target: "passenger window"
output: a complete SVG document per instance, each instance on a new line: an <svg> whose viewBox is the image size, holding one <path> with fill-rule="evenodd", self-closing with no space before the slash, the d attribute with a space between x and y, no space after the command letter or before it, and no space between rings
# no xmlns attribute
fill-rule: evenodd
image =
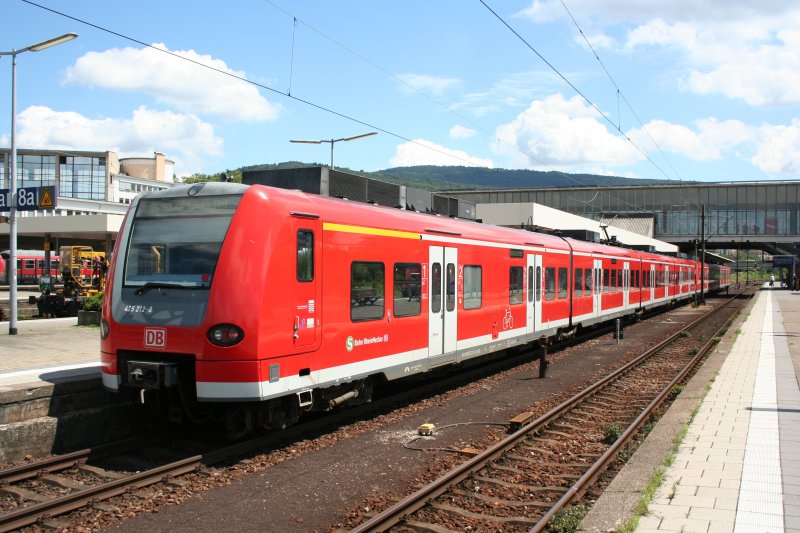
<svg viewBox="0 0 800 533"><path fill-rule="evenodd" d="M609 269L603 269L603 293L608 293L609 291L609 284L610 280L609 275Z"/></svg>
<svg viewBox="0 0 800 533"><path fill-rule="evenodd" d="M523 267L513 266L510 269L509 292L509 304L519 304L523 303L523 284L524 274Z"/></svg>
<svg viewBox="0 0 800 533"><path fill-rule="evenodd" d="M555 300L555 267L545 267L545 301Z"/></svg>
<svg viewBox="0 0 800 533"><path fill-rule="evenodd" d="M569 278L567 272L567 268L558 268L558 283L559 287L558 296L559 299L563 299L567 298Z"/></svg>
<svg viewBox="0 0 800 533"><path fill-rule="evenodd" d="M314 240L312 231L306 230L299 230L297 234L296 274L297 280L301 282L308 282L313 280L313 273L314 269L313 258L313 244Z"/></svg>
<svg viewBox="0 0 800 533"><path fill-rule="evenodd" d="M537 302L541 301L541 285L542 281L541 272L541 267L537 266L536 269L536 281L535 279L536 287L536 300Z"/></svg>
<svg viewBox="0 0 800 533"><path fill-rule="evenodd" d="M578 297L583 295L583 269L575 269L574 278L574 296Z"/></svg>
<svg viewBox="0 0 800 533"><path fill-rule="evenodd" d="M431 271L431 313L441 313L441 300L442 296L441 291L442 275L441 268L441 264L437 262L433 264Z"/></svg>
<svg viewBox="0 0 800 533"><path fill-rule="evenodd" d="M592 293L592 269L586 268L584 274L585 274L584 281L584 285L585 295L590 296Z"/></svg>
<svg viewBox="0 0 800 533"><path fill-rule="evenodd" d="M384 294L384 263L370 262L352 262L351 267L351 320L355 322L382 319L384 312L385 301Z"/></svg>
<svg viewBox="0 0 800 533"><path fill-rule="evenodd" d="M456 274L455 265L452 263L448 263L446 269L446 309L448 311L454 311L456 299L455 295L456 291Z"/></svg>
<svg viewBox="0 0 800 533"><path fill-rule="evenodd" d="M421 314L421 265L418 263L397 263L394 267L394 313L396 317L416 316Z"/></svg>
<svg viewBox="0 0 800 533"><path fill-rule="evenodd" d="M534 294L534 280L533 267L529 265L528 270L527 293L529 303L533 301Z"/></svg>
<svg viewBox="0 0 800 533"><path fill-rule="evenodd" d="M466 265L464 267L464 310L481 308L482 302L482 266Z"/></svg>

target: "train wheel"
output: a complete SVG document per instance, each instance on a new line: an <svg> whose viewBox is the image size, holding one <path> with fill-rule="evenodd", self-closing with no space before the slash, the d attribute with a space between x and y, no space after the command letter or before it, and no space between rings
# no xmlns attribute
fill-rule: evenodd
<svg viewBox="0 0 800 533"><path fill-rule="evenodd" d="M255 419L253 411L250 407L244 406L238 407L232 407L226 410L225 417L225 422L226 436L228 439L235 440L243 437L253 432Z"/></svg>

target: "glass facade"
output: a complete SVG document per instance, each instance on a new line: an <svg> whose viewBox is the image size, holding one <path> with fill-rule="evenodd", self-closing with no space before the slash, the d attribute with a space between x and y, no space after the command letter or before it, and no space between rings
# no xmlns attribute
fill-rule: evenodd
<svg viewBox="0 0 800 533"><path fill-rule="evenodd" d="M56 185L56 156L50 155L39 155L21 154L17 153L17 186L21 188L48 186L52 186Z"/></svg>
<svg viewBox="0 0 800 533"><path fill-rule="evenodd" d="M59 195L66 197L99 200L105 199L106 157L88 157L60 156L59 160L60 172Z"/></svg>
<svg viewBox="0 0 800 533"><path fill-rule="evenodd" d="M800 234L800 182L765 182L761 183L736 183L676 186L608 187L569 189L511 190L473 191L468 192L446 191L447 195L475 203L538 203L595 220L617 214L653 215L655 238L666 240L697 236L700 232L700 206L704 205L706 210L705 231L708 237L741 235L764 236L787 236Z"/></svg>
<svg viewBox="0 0 800 533"><path fill-rule="evenodd" d="M17 151L17 188L49 186L57 186L59 196L95 200L106 200L106 157L86 155L60 156L53 153L21 153ZM10 152L0 153L0 185L4 188L10 188Z"/></svg>

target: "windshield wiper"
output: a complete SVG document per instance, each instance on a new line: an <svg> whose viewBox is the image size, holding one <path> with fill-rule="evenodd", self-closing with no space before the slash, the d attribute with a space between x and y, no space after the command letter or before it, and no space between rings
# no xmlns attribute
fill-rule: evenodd
<svg viewBox="0 0 800 533"><path fill-rule="evenodd" d="M155 282L151 281L146 283L137 289L134 293L136 295L142 295L146 292L154 288L183 288L192 287L186 285L177 283L161 282Z"/></svg>

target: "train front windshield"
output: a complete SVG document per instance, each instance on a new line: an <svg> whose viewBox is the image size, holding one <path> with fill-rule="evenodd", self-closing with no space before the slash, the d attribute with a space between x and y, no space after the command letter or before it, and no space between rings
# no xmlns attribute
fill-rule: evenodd
<svg viewBox="0 0 800 533"><path fill-rule="evenodd" d="M203 288L210 287L223 241L236 208L243 196L237 195L152 198L145 197L140 200L132 225L131 235L125 260L124 285L145 290L150 287Z"/></svg>

